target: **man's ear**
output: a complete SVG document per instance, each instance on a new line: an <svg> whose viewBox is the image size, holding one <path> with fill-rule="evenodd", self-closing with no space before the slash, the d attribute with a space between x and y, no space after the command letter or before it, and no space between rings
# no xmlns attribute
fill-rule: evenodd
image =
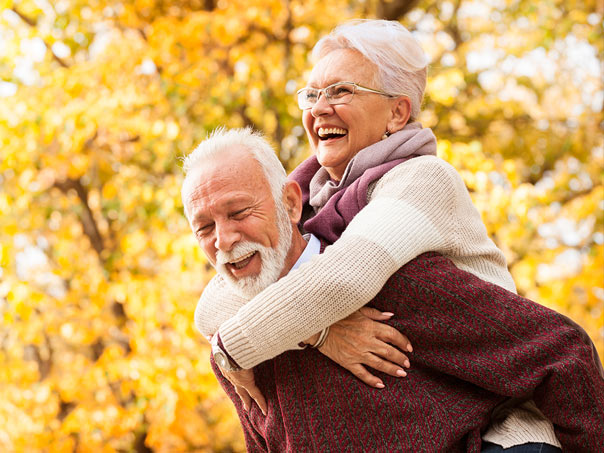
<svg viewBox="0 0 604 453"><path fill-rule="evenodd" d="M391 117L388 123L388 132L393 133L402 130L405 126L409 120L411 113L411 103L410 99L406 96L400 96L397 98L393 99L393 103L391 109Z"/></svg>
<svg viewBox="0 0 604 453"><path fill-rule="evenodd" d="M297 182L288 180L285 184L283 191L283 203L285 204L289 217L293 224L297 224L300 220L302 212L302 192L300 187Z"/></svg>

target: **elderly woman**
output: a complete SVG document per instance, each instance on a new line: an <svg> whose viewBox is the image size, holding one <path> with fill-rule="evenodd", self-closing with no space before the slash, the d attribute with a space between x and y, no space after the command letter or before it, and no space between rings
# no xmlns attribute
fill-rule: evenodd
<svg viewBox="0 0 604 453"><path fill-rule="evenodd" d="M404 27L395 22L373 20L345 23L317 43L313 51L316 62L306 87L298 91L298 103L303 112L303 122L314 156L303 163L291 176L301 184L306 204L304 228L313 231L313 225L330 225L322 238L334 244L253 298L229 319L225 319L223 300L234 297L219 279L214 279L205 290L196 311L196 325L204 335L218 334L230 357L242 368L249 369L288 350L295 349L306 339L312 344L320 339L322 352L373 386L383 386L378 378L369 374L361 365L367 365L394 375L400 367L383 358L384 342L375 337L369 342L357 337L362 346L353 360L348 356L354 353L336 329L329 327L363 307L377 294L391 275L408 262L424 252L435 251L450 259L459 268L513 292L515 287L502 253L490 239L459 175L450 165L436 157L436 141L432 132L415 121L419 114L426 82L427 60L418 43ZM560 447L551 425L530 401L502 407L482 439L507 449L531 442ZM345 189L356 184L355 190L367 195L359 200L361 211L352 217L334 207ZM344 347L348 351L345 359L341 352ZM254 315L259 311L268 315L260 317Z"/></svg>

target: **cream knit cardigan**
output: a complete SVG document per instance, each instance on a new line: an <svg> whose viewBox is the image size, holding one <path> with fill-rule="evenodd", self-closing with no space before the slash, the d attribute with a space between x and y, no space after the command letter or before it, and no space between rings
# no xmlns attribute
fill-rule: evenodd
<svg viewBox="0 0 604 453"><path fill-rule="evenodd" d="M514 292L515 286L502 253L488 236L479 214L473 205L463 181L455 169L443 160L433 156L421 156L409 160L393 168L371 187L367 206L356 215L337 242L325 249L323 254L315 257L274 284L249 301L239 298L233 294L220 276L214 277L202 294L195 315L196 326L205 335L212 335L220 328L221 341L240 366L250 368L287 350L296 349L299 342L347 316L367 303L378 293L391 275L412 259L425 252L435 251L451 259L457 267Z"/></svg>
<svg viewBox="0 0 604 453"><path fill-rule="evenodd" d="M287 350L298 349L298 343L350 314L370 301L381 289L390 276L402 266L424 252L435 251L451 259L457 267L515 293L515 285L507 267L505 257L490 238L459 174L451 165L434 156L421 156L409 160L395 167L369 188L368 205L356 215L338 241L249 301L234 294L220 276L215 276L206 287L198 303L195 313L196 326L204 336L214 335L219 329L222 342L235 361L244 368L250 368ZM502 418L493 424L483 438L506 447L527 442L544 442L559 446L550 422L545 419L531 401L496 414Z"/></svg>

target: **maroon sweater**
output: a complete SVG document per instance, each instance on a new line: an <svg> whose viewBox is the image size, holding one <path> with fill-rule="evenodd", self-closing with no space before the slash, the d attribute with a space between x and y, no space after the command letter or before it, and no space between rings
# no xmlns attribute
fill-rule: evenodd
<svg viewBox="0 0 604 453"><path fill-rule="evenodd" d="M395 378L375 371L387 387L381 390L369 387L315 350L289 351L254 368L257 383L269 403L266 418L254 404L249 413L244 411L232 386L217 372L220 381L236 407L243 426L248 452L295 452L433 452L480 451L480 432L487 426L492 409L506 399L532 397L540 409L552 423L565 451L580 452L598 452L604 444L604 382L599 361L585 332L566 317L458 269L447 258L428 252L399 269L370 305L396 314L389 323L411 338L415 350L407 378Z"/></svg>
<svg viewBox="0 0 604 453"><path fill-rule="evenodd" d="M223 378L212 360L212 365L221 384L235 405L243 427L247 449L251 452L445 452L480 452L481 435L495 406L509 398L533 398L539 408L554 425L557 437L567 452L599 452L604 442L604 378L600 361L588 336L580 327L564 316L459 269L448 259L435 253L419 255L395 273L369 305L396 314L388 323L407 335L415 347L407 377L396 378L374 371L384 382L386 389L371 388L315 350L289 351L254 368L256 382L267 400L268 413L265 418L255 404L246 413L231 384ZM375 171L369 171L325 205L314 222L305 222L304 228L322 238L336 239L350 220L366 203L367 185L392 168L387 162ZM310 158L289 176L301 183L306 209L308 205L308 185L317 164Z"/></svg>

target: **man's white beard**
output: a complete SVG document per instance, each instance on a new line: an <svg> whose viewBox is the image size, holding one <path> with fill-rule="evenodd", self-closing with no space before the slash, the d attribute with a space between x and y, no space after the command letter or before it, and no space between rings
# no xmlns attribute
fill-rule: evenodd
<svg viewBox="0 0 604 453"><path fill-rule="evenodd" d="M277 213L277 223L279 235L279 241L275 248L267 247L251 241L242 242L235 245L232 251L228 252L218 251L216 257L216 270L222 276L235 292L247 299L251 299L271 284L278 280L285 264L285 260L290 248L292 240L292 226L285 205L280 200L275 202ZM225 264L254 251L259 253L261 261L261 272L257 275L235 279Z"/></svg>

